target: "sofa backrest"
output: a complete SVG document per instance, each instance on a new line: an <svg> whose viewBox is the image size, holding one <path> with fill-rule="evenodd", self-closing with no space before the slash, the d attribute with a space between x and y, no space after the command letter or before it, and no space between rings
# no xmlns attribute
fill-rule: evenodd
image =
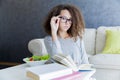
<svg viewBox="0 0 120 80"><path fill-rule="evenodd" d="M108 27L104 26L100 26L100 28L99 26L97 30L96 41L96 54L101 53L105 45L106 36L106 32L104 31L109 30L120 30L120 26L106 26Z"/></svg>
<svg viewBox="0 0 120 80"><path fill-rule="evenodd" d="M86 50L86 52L90 55L96 54L95 53L95 39L96 33L96 29L91 28L87 29L89 28L85 29L85 32L84 37L83 37ZM44 39L34 39L30 41L28 45L28 48L31 53L35 55L42 55L46 53L47 53L47 51L44 44Z"/></svg>
<svg viewBox="0 0 120 80"><path fill-rule="evenodd" d="M85 31L84 37L84 41L85 47L87 54L92 55L96 54L95 53L95 49L96 35L96 29L94 28L86 28Z"/></svg>
<svg viewBox="0 0 120 80"><path fill-rule="evenodd" d="M105 31L108 30L120 30L120 26L116 26L112 27L113 26L109 27L111 26L105 27L107 26L101 26L97 28L97 30L93 28L86 28L85 31L84 38L83 36L85 47L87 54L92 55L96 54L101 53L105 45L106 35ZM34 39L30 41L28 45L28 48L31 53L37 55L41 55L47 53L47 51L44 44L44 39Z"/></svg>

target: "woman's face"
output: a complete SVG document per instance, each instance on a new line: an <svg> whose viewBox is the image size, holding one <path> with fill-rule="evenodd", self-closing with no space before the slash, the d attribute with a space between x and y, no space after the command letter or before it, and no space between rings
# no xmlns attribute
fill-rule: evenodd
<svg viewBox="0 0 120 80"><path fill-rule="evenodd" d="M72 19L70 12L67 10L61 10L60 15L59 19L60 17L59 30L60 31L68 32L66 31L69 30L70 26L71 28L72 22L71 17Z"/></svg>

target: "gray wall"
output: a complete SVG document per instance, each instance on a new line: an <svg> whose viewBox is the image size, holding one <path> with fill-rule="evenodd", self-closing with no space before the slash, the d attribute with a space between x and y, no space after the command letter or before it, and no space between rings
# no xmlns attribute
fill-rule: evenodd
<svg viewBox="0 0 120 80"><path fill-rule="evenodd" d="M21 62L23 57L30 56L32 56L31 55L27 48L27 45L30 40L36 38L40 38L45 36L45 33L42 24L44 20L45 17L50 9L54 6L61 3L68 3L73 4L81 8L81 10L85 19L86 27L89 28L97 28L97 27L102 25L109 26L120 25L120 0L0 0L0 61L14 61Z"/></svg>

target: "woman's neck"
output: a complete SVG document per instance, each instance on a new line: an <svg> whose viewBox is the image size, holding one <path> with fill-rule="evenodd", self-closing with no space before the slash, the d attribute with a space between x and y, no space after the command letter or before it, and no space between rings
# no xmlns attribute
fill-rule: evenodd
<svg viewBox="0 0 120 80"><path fill-rule="evenodd" d="M66 32L58 32L58 36L63 39L69 38L71 36Z"/></svg>

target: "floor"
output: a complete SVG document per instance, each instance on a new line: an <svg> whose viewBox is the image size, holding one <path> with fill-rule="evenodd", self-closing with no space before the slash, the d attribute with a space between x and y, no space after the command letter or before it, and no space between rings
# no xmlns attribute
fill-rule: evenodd
<svg viewBox="0 0 120 80"><path fill-rule="evenodd" d="M12 66L0 65L0 69L4 69L5 68L10 67Z"/></svg>

